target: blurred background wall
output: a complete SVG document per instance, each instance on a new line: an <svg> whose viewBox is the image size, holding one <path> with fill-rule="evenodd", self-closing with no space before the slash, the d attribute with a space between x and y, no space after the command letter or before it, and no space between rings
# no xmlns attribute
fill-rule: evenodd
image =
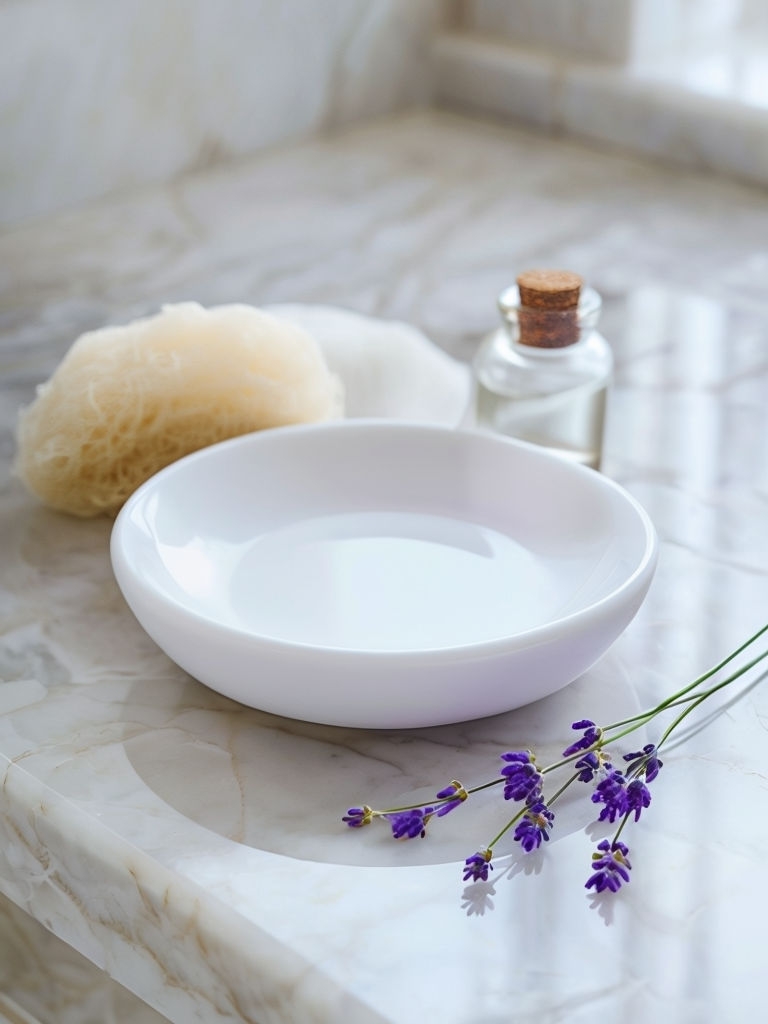
<svg viewBox="0 0 768 1024"><path fill-rule="evenodd" d="M429 103L482 116L524 123L551 134L570 134L590 142L768 185L768 0L0 0L0 227L12 225L137 185L170 179L184 171L239 157L361 120Z"/></svg>
<svg viewBox="0 0 768 1024"><path fill-rule="evenodd" d="M166 179L190 168L238 156L365 118L429 100L428 47L437 22L440 0L87 0L0 0L0 224L12 224L131 186Z"/></svg>

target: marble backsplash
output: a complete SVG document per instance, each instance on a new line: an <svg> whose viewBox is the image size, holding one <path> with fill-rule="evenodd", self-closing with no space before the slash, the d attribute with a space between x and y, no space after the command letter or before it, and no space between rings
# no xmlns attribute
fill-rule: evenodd
<svg viewBox="0 0 768 1024"><path fill-rule="evenodd" d="M517 45L542 49L567 56L622 61L631 55L636 3L632 0L571 0L565 5L558 0L489 0L464 0L461 10L461 23L465 29L496 38L508 39ZM658 0L644 0L646 9L658 7Z"/></svg>
<svg viewBox="0 0 768 1024"><path fill-rule="evenodd" d="M617 64L631 64L667 53L680 54L711 38L721 38L738 28L762 29L765 25L764 0L610 0L460 0L457 23L470 32L508 41L514 45L561 56Z"/></svg>
<svg viewBox="0 0 768 1024"><path fill-rule="evenodd" d="M768 184L768 35L759 4L726 5L692 0L535 0L330 0L322 5L306 0L131 0L107 5L88 0L8 0L0 3L0 229L139 186L171 180L182 173L331 131L341 126L429 103L531 125L550 134L578 136L602 147L615 148L764 185Z"/></svg>
<svg viewBox="0 0 768 1024"><path fill-rule="evenodd" d="M304 0L195 0L131 0L103 5L89 0L15 0L0 5L0 226L16 223L129 187L166 180L191 167L240 156L354 121L418 104L428 98L427 50L440 12L440 0L376 0L336 0L320 5Z"/></svg>

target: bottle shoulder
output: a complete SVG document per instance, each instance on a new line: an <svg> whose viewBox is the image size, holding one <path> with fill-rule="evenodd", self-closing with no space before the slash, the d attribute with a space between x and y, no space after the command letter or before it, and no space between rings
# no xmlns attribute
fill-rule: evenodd
<svg viewBox="0 0 768 1024"><path fill-rule="evenodd" d="M577 343L560 349L538 349L513 342L504 329L499 329L487 337L479 346L474 362L474 372L479 383L490 390L509 393L550 393L577 387L592 382L607 381L612 372L613 360L611 349L605 338L596 331L591 331Z"/></svg>

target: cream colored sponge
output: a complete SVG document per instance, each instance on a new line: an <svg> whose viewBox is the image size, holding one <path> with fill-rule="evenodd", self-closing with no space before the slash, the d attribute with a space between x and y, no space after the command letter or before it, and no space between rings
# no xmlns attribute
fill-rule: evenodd
<svg viewBox="0 0 768 1024"><path fill-rule="evenodd" d="M158 470L184 455L221 440L267 427L335 418L343 414L342 382L328 370L321 349L310 334L286 321L243 304L206 308L191 302L164 307L157 315L128 324L89 332L78 338L48 382L40 386L34 403L19 413L16 472L32 492L49 506L81 516L115 513L135 489Z"/></svg>

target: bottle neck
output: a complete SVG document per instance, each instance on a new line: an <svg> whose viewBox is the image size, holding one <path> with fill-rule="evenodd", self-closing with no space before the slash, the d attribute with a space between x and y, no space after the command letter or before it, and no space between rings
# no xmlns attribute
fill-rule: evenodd
<svg viewBox="0 0 768 1024"><path fill-rule="evenodd" d="M593 335L593 331L583 332L576 340L569 344L556 347L540 346L527 343L513 337L505 330L505 334L509 345L512 350L522 357L534 360L539 360L543 363L561 361L567 359L577 353L584 351Z"/></svg>

